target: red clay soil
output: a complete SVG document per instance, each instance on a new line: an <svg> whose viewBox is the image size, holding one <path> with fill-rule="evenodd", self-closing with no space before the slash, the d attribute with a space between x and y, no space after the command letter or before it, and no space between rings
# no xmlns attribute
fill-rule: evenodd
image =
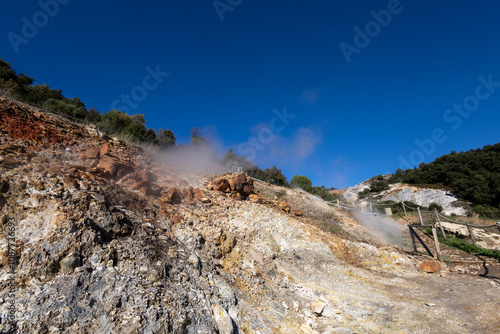
<svg viewBox="0 0 500 334"><path fill-rule="evenodd" d="M23 139L42 146L60 144L70 146L76 144L74 136L75 134L72 130L80 130L75 126L65 124L61 121L53 117L48 117L41 113L31 112L28 108L5 99L0 98L0 132L3 136L7 135L15 139Z"/></svg>

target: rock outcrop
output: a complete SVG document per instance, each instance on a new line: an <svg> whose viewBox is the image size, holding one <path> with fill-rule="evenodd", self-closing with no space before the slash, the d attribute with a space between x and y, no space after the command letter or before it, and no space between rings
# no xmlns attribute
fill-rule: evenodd
<svg viewBox="0 0 500 334"><path fill-rule="evenodd" d="M370 200L381 201L388 201L390 200L396 202L407 201L426 207L431 203L435 203L443 207L443 213L447 215L455 214L458 215L465 215L468 207L467 203L459 201L456 196L445 190L421 188L409 185L398 183L390 185L390 190L386 190L376 194L371 195ZM343 195L348 201L353 202L359 201L361 204L365 204L367 200L358 200L358 194L364 190L370 188L371 181L368 180L353 187L347 188Z"/></svg>

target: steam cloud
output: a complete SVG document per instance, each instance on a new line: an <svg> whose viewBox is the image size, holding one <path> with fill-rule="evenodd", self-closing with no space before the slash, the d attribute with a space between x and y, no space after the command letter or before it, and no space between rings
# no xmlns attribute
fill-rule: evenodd
<svg viewBox="0 0 500 334"><path fill-rule="evenodd" d="M364 213L360 211L354 210L353 215L357 221L361 223L373 234L378 237L380 241L387 244L394 245L403 246L402 228L393 221L387 218L380 217L374 216L371 214Z"/></svg>

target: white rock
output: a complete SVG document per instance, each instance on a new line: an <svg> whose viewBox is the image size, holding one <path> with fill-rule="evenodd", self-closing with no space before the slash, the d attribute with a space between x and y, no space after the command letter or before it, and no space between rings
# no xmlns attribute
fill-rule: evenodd
<svg viewBox="0 0 500 334"><path fill-rule="evenodd" d="M217 305L213 305L212 308L214 316L214 319L217 325L219 333L222 334L234 334L234 329L231 317L229 315L221 306Z"/></svg>

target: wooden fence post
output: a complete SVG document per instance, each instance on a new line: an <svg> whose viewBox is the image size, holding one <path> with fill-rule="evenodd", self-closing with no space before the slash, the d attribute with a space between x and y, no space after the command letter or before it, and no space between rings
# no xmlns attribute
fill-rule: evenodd
<svg viewBox="0 0 500 334"><path fill-rule="evenodd" d="M425 249L429 255L429 256L434 257L434 256L430 250L427 246L423 241L413 229L410 225L410 232L413 233L413 234Z"/></svg>
<svg viewBox="0 0 500 334"><path fill-rule="evenodd" d="M373 213L373 209L371 201L369 204L370 204L370 211L372 215Z"/></svg>
<svg viewBox="0 0 500 334"><path fill-rule="evenodd" d="M440 227L440 229L444 238L446 238L446 235L442 226L441 219L440 221L439 215L436 209L435 211L436 217Z"/></svg>
<svg viewBox="0 0 500 334"><path fill-rule="evenodd" d="M339 211L340 209L340 203L338 197L337 199L337 205Z"/></svg>
<svg viewBox="0 0 500 334"><path fill-rule="evenodd" d="M423 222L422 216L421 214L420 207L417 207L418 211L419 218L420 220L420 224L423 225L424 225Z"/></svg>
<svg viewBox="0 0 500 334"><path fill-rule="evenodd" d="M470 223L465 223L468 225L466 225L469 232L469 234L473 244L476 245L475 237L474 236L471 228L469 224Z"/></svg>
<svg viewBox="0 0 500 334"><path fill-rule="evenodd" d="M442 256L439 244L439 242L436 231L435 227L433 225L432 230L432 231L435 243L437 256L438 260L438 261L442 262Z"/></svg>
<svg viewBox="0 0 500 334"><path fill-rule="evenodd" d="M413 234L412 227L410 226L408 226L410 233L411 238L412 240L413 248L415 253L417 252L417 248L414 235Z"/></svg>
<svg viewBox="0 0 500 334"><path fill-rule="evenodd" d="M407 214L404 202L402 200L401 202L404 212L406 218L407 216ZM500 225L499 228L500 230Z"/></svg>

